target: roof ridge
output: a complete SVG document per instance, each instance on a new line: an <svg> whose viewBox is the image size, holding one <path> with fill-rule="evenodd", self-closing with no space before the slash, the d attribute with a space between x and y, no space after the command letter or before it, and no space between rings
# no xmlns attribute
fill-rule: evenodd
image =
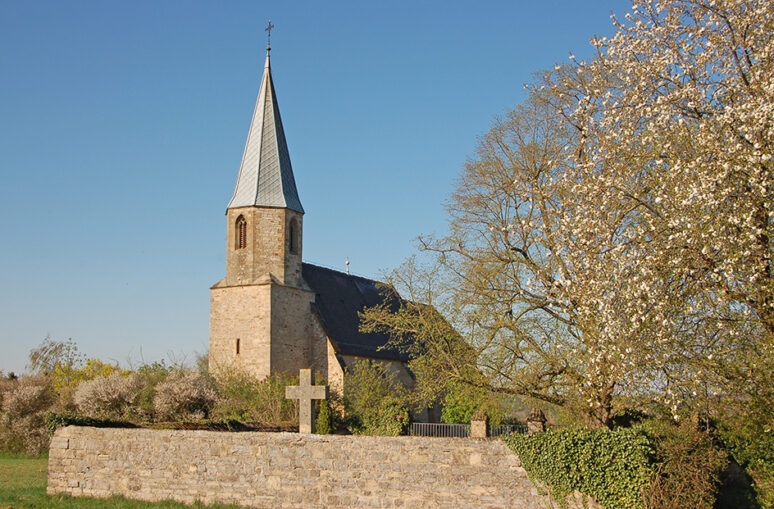
<svg viewBox="0 0 774 509"><path fill-rule="evenodd" d="M302 262L303 265L307 265L318 268L333 272L349 277L361 279L377 283L387 284L383 281L356 274L349 273L338 270L331 267L316 263L306 262Z"/></svg>

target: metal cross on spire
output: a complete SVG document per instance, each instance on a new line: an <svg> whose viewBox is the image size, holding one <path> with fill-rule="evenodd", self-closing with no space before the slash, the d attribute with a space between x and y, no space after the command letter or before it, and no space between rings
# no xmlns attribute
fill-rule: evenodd
<svg viewBox="0 0 774 509"><path fill-rule="evenodd" d="M265 30L268 34L267 39L267 51L270 51L271 47L270 46L270 42L271 30L276 26L272 24L270 20L268 22L267 28L266 26Z"/></svg>

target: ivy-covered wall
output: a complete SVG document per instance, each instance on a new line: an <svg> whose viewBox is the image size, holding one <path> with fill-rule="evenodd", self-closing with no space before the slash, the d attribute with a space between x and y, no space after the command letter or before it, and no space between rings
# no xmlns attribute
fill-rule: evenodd
<svg viewBox="0 0 774 509"><path fill-rule="evenodd" d="M582 429L581 428L527 435L512 434L504 437L505 442L519 457L531 478L540 482L548 489L555 500L563 501L576 490L590 497L607 509L639 509L643 507L642 492L652 474L652 460L655 450L646 433L638 429L622 429L615 431Z"/></svg>

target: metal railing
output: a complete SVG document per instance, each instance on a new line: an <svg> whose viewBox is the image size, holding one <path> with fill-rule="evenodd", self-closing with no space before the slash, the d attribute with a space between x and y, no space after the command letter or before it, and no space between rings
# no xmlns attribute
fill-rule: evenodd
<svg viewBox="0 0 774 509"><path fill-rule="evenodd" d="M414 422L410 424L409 434L413 436L438 437L470 437L470 424L452 424L430 423L418 423Z"/></svg>
<svg viewBox="0 0 774 509"><path fill-rule="evenodd" d="M488 436L492 437L496 437L504 434L515 433L513 432L524 434L528 433L527 425L522 423L517 424L513 424L501 425L495 426L490 428L488 432Z"/></svg>
<svg viewBox="0 0 774 509"><path fill-rule="evenodd" d="M420 423L412 422L409 428L409 435L413 436L436 437L459 437L464 438L470 436L470 424ZM488 437L497 437L501 435L515 432L524 434L528 432L526 424L511 424L507 425L500 425L488 428Z"/></svg>

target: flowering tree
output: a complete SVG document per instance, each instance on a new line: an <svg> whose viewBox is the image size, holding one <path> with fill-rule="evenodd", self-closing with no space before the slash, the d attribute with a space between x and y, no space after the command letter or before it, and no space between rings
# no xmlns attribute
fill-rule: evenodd
<svg viewBox="0 0 774 509"><path fill-rule="evenodd" d="M575 163L564 148L585 143L578 128L567 122L555 107L561 96L543 90L534 90L527 102L496 122L479 143L477 157L468 162L450 204L450 234L443 239L420 239L423 249L436 255L434 269L424 272L411 262L393 276L393 282L409 299L396 314L389 305L365 313L365 330L387 330L414 350L413 370L419 374L420 386L443 387L443 380L466 383L496 392L528 396L578 410L591 425L610 425L617 409L624 404L622 387L634 382L649 344L638 330L613 329L607 321L619 319L615 299L603 297L616 280L599 280L601 264L610 259L603 245L578 252L583 241L568 226L577 213L579 199L573 193ZM447 325L434 308L451 321ZM416 302L432 304L432 308Z"/></svg>
<svg viewBox="0 0 774 509"><path fill-rule="evenodd" d="M580 249L595 249L603 238L611 239L616 263L626 265L629 277L614 306L635 325L646 327L668 355L656 359L675 409L681 396L697 395L710 384L716 387L728 381L745 381L746 392L774 403L772 371L774 355L774 285L771 272L773 208L772 193L774 134L774 4L764 0L637 0L625 22L618 22L615 37L593 41L600 52L592 62L570 66L580 75L589 77L586 89L567 116L591 142L582 157L577 157L576 194L583 197L571 228L588 241ZM566 80L557 80L555 91L567 88ZM626 211L611 222L610 211Z"/></svg>
<svg viewBox="0 0 774 509"><path fill-rule="evenodd" d="M598 50L591 62L570 62L543 76L530 90L529 100L493 126L481 141L476 158L468 162L450 206L450 235L440 240L422 240L422 248L438 255L432 276L396 275L411 298L434 304L470 345L469 355L451 354L440 328L421 327L422 306L408 303L396 314L383 307L366 314L366 327L384 327L403 340L420 331L435 331L416 358L435 359L430 364L472 384L580 408L590 423L609 424L617 407L647 400L667 403L676 416L682 403L708 402L733 380L744 401L774 407L774 284L771 277L772 163L774 140L774 4L766 0L635 0L625 22L615 21L616 35L592 41Z"/></svg>

